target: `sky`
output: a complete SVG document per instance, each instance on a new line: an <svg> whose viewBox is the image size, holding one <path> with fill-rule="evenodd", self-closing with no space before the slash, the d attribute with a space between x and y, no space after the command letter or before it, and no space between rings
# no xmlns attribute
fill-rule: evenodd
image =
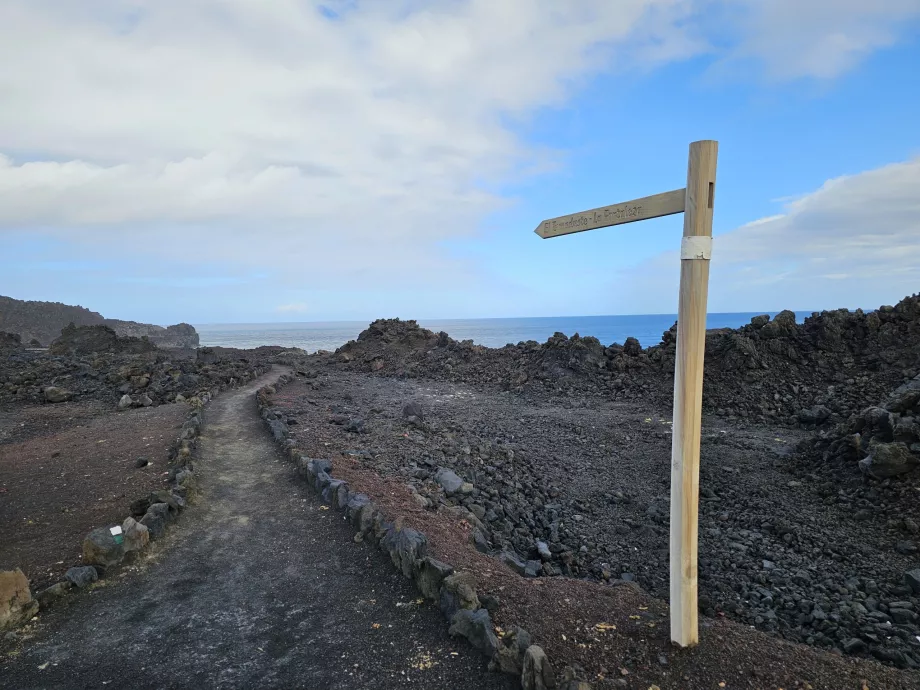
<svg viewBox="0 0 920 690"><path fill-rule="evenodd" d="M920 290L920 0L427 0L82 0L4 0L0 5L0 295L84 305L109 317L156 323L210 323L666 313L676 313L681 215L541 240L532 232L540 220L684 187L690 141L719 140L709 307L712 312L877 308Z"/></svg>

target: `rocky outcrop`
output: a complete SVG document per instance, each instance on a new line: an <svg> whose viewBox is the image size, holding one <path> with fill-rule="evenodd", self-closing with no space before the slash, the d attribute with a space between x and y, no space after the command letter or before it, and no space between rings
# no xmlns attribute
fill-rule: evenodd
<svg viewBox="0 0 920 690"><path fill-rule="evenodd" d="M144 324L131 321L124 321L113 319L106 319L105 324L113 329L117 335L124 337L146 338L159 348L179 348L194 349L199 346L200 338L194 327L186 323L182 323L166 327L156 325Z"/></svg>
<svg viewBox="0 0 920 690"><path fill-rule="evenodd" d="M118 336L114 330L105 325L89 326L77 326L71 323L61 331L60 336L52 342L48 352L53 355L64 355L77 356L104 353L133 354L141 354L155 351L156 346L146 338L124 337Z"/></svg>
<svg viewBox="0 0 920 690"><path fill-rule="evenodd" d="M876 479L886 479L910 473L920 466L920 374L912 380L897 388L878 405L868 407L852 415L844 422L805 444L805 450L821 455L824 461L832 460L846 464L856 464L866 476Z"/></svg>
<svg viewBox="0 0 920 690"><path fill-rule="evenodd" d="M793 312L756 316L743 328L710 330L706 336L704 406L708 412L746 420L812 427L839 423L853 412L872 404L909 377L920 373L920 294L871 312L839 310L816 313L799 325ZM338 367L380 375L428 378L498 386L520 394L603 394L614 400L639 400L666 408L671 405L677 337L676 325L664 333L660 344L643 349L635 338L605 346L595 338L557 333L543 343L531 341L491 349L419 327L414 320L384 319L373 322L357 339L339 348L330 358Z"/></svg>
<svg viewBox="0 0 920 690"><path fill-rule="evenodd" d="M109 326L118 336L140 338L146 337L158 347L177 348L194 348L199 346L199 336L192 325L182 323L167 327L106 318L81 306L73 306L55 302L26 301L0 296L0 330L19 335L22 341L29 343L31 347L46 346L59 336L60 332L71 323L77 326Z"/></svg>
<svg viewBox="0 0 920 690"><path fill-rule="evenodd" d="M104 319L101 314L89 310L81 306L73 306L55 302L26 301L0 296L0 329L21 335L22 340L28 342L34 339L46 345L56 338L64 327L71 323L79 326L104 324Z"/></svg>
<svg viewBox="0 0 920 690"><path fill-rule="evenodd" d="M0 353L7 355L16 352L21 351L23 348L20 335L14 333L0 332Z"/></svg>
<svg viewBox="0 0 920 690"><path fill-rule="evenodd" d="M210 361L193 358L187 350L157 350L149 342L141 341L120 339L105 327L94 327L89 335L64 340L55 351L63 354L17 350L0 357L0 403L13 402L27 404L60 403L72 400L96 399L117 408L120 400L122 409L186 401L193 403L211 390L241 385L268 370L273 354L256 355L253 351L226 350L220 358ZM88 354L70 354L75 351L91 350ZM131 353L135 349L143 350L139 354Z"/></svg>

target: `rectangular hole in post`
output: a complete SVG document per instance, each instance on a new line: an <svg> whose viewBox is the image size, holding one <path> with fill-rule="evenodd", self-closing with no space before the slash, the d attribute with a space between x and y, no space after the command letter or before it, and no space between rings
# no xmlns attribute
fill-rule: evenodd
<svg viewBox="0 0 920 690"><path fill-rule="evenodd" d="M709 184L708 205L708 209L712 209L714 205L714 182L710 182Z"/></svg>

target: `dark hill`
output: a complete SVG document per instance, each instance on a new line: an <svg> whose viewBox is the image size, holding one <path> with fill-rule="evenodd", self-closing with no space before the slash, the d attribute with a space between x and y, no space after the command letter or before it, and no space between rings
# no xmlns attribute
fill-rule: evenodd
<svg viewBox="0 0 920 690"><path fill-rule="evenodd" d="M183 323L167 327L105 318L100 314L80 306L72 306L57 302L26 301L0 296L0 330L19 335L23 343L30 343L34 340L46 346L60 336L63 329L72 323L76 326L109 326L120 337L148 338L157 347L196 348L199 344L199 336L192 325Z"/></svg>

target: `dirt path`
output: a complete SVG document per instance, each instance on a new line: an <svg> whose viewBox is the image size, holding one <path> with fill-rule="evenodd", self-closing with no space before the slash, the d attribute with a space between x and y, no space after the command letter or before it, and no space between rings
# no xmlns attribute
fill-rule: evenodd
<svg viewBox="0 0 920 690"><path fill-rule="evenodd" d="M202 498L170 533L169 543L149 566L77 600L68 610L42 616L46 630L14 659L0 666L0 686L21 689L129 687L134 688L402 688L406 687L511 688L506 679L486 671L484 660L465 644L448 638L445 623L436 608L416 605L417 594L374 549L351 542L353 534L338 514L326 509L294 481L292 469L276 453L258 418L253 392L281 373L277 370L245 388L219 397L208 411L202 445Z"/></svg>

